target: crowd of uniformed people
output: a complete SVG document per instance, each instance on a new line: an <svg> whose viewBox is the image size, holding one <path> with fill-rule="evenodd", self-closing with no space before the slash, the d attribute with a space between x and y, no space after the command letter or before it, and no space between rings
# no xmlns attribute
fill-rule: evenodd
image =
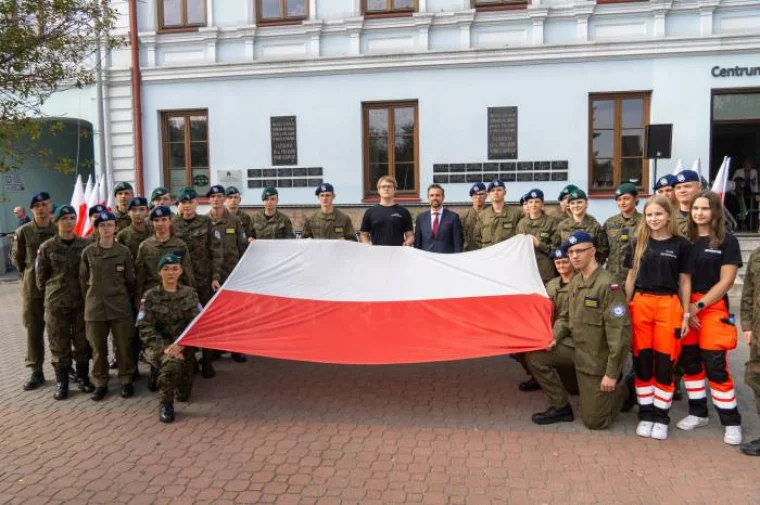
<svg viewBox="0 0 760 505"><path fill-rule="evenodd" d="M681 396L681 381L688 397L688 414L676 427L688 431L708 424L707 391L725 429L724 441L732 446L742 444L741 419L726 354L737 346L736 319L729 311L727 295L742 264L738 240L725 229L721 197L704 189L698 173L686 170L658 179L640 213L637 186L626 182L614 191L619 213L601 224L587 212L588 196L572 184L561 190L556 214L545 213L543 191L534 188L520 198L522 210L506 205L506 186L500 179L471 186L472 207L460 215L444 208L444 188L434 183L428 189L429 210L412 219L410 212L395 202L396 180L386 176L377 181L380 203L366 211L357 235L349 216L334 207L335 189L327 182L316 189L320 208L304 220L302 238L358 240L372 245L411 246L434 252L451 253L481 249L523 233L532 236L538 270L553 304L553 339L548 348L515 356L530 377L519 385L522 391L542 390L549 401L546 411L532 415L537 425L575 420L568 395L579 394L582 422L591 429L607 429L618 414L638 404L638 436L662 440L668 437L670 405ZM35 194L30 205L34 219L16 229L11 258L23 276L23 318L27 340L26 364L32 372L23 389L35 390L45 382L43 370L45 328L56 378L55 400L68 398L70 381L97 402L108 394L109 367L118 369L121 397L132 397L140 359L151 365L148 388L159 393L161 422L174 421L173 402L190 398L194 373L213 378L217 351L187 348L173 343L225 281L253 239L295 239L291 220L277 209L278 190L266 187L262 194L263 209L250 216L241 210L241 195L236 187L212 186L206 195L210 208L207 215L198 214L198 193L191 187L180 190L174 202L167 188L155 188L149 199L136 195L128 182L114 187L116 206L112 211L98 204L87 211L94 230L86 239L75 235L76 209L66 204L54 209L48 193ZM753 253L747 268L741 306L742 335L751 348L744 381L752 388L760 411L760 305L760 249ZM760 439L740 445L743 453L760 456ZM108 363L109 334L115 359ZM231 359L242 363L247 357L232 353ZM623 372L632 360L631 373Z"/></svg>

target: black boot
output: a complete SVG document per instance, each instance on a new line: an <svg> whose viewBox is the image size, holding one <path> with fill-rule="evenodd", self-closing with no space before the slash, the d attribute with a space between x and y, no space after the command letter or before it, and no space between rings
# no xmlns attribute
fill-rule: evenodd
<svg viewBox="0 0 760 505"><path fill-rule="evenodd" d="M241 363L243 363L247 361L247 357L243 354L237 353L231 353L231 359L236 362Z"/></svg>
<svg viewBox="0 0 760 505"><path fill-rule="evenodd" d="M38 389L45 381L44 373L40 370L34 370L29 379L24 383L23 388L26 391Z"/></svg>
<svg viewBox="0 0 760 505"><path fill-rule="evenodd" d="M627 388L628 395L625 399L620 412L629 412L634 406L637 402L637 398L635 388L635 382L634 384L635 375L633 371L632 371L625 377L624 382Z"/></svg>
<svg viewBox="0 0 760 505"><path fill-rule="evenodd" d="M91 398L94 401L100 401L104 399L107 393L107 387L96 387L92 393Z"/></svg>
<svg viewBox="0 0 760 505"><path fill-rule="evenodd" d="M520 391L525 392L531 392L540 390L541 388L539 384L534 377L531 377L527 380L519 383L518 387Z"/></svg>
<svg viewBox="0 0 760 505"><path fill-rule="evenodd" d="M750 456L760 456L760 438L740 445L740 451L744 454Z"/></svg>
<svg viewBox="0 0 760 505"><path fill-rule="evenodd" d="M56 381L57 382L56 389L54 395L54 400L63 400L68 397L69 387L69 380L68 367L59 367L55 369Z"/></svg>
<svg viewBox="0 0 760 505"><path fill-rule="evenodd" d="M150 375L147 387L149 391L155 392L157 389L158 369L152 366L151 365L150 371Z"/></svg>
<svg viewBox="0 0 760 505"><path fill-rule="evenodd" d="M82 362L80 363L76 363L76 369L80 391L87 393L93 392L95 388L93 384L90 382L89 375L89 362Z"/></svg>
<svg viewBox="0 0 760 505"><path fill-rule="evenodd" d="M134 389L133 385L131 383L127 384L123 384L121 388L120 395L123 398L129 398L133 396L134 394Z"/></svg>
<svg viewBox="0 0 760 505"><path fill-rule="evenodd" d="M210 359L205 359L200 362L201 368L201 374L203 378L209 379L215 377L216 373L214 369L213 365Z"/></svg>
<svg viewBox="0 0 760 505"><path fill-rule="evenodd" d="M174 421L175 417L174 413L173 404L166 402L162 402L159 409L159 417L161 422L166 423L170 423Z"/></svg>
<svg viewBox="0 0 760 505"><path fill-rule="evenodd" d="M573 411L569 404L560 408L550 407L544 412L534 414L532 417L532 421L536 424L545 425L561 422L572 422L574 419Z"/></svg>

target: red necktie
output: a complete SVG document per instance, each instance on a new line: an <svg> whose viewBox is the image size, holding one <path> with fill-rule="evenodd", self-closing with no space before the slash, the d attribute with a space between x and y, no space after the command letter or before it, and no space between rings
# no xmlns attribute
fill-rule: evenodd
<svg viewBox="0 0 760 505"><path fill-rule="evenodd" d="M435 211L434 216L434 220L432 230L433 236L437 238L438 237L439 227L439 213Z"/></svg>

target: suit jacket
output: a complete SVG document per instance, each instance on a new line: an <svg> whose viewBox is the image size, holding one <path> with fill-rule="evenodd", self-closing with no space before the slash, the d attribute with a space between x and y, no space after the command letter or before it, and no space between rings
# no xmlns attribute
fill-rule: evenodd
<svg viewBox="0 0 760 505"><path fill-rule="evenodd" d="M444 208L439 220L439 231L437 237L433 236L430 210L424 212L417 216L415 230L415 238L414 247L431 252L442 253L458 253L463 251L464 236L463 229L459 216L454 212Z"/></svg>

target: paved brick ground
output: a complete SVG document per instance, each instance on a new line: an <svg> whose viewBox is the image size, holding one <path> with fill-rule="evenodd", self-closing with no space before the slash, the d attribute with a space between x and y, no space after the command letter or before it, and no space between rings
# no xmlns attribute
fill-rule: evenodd
<svg viewBox="0 0 760 505"><path fill-rule="evenodd" d="M515 389L521 374L518 364L507 358L427 365L371 367L330 366L259 359L243 364L220 360L216 380L197 379L192 402L177 407L177 422L166 427L157 421L157 402L140 381L136 398L124 401L114 393L99 405L75 391L67 402L54 402L50 367L47 386L35 392L23 392L23 339L19 311L18 283L0 286L0 504L115 503L141 504L242 503L307 504L592 504L735 505L760 503L760 459L746 457L722 443L722 432L712 412L710 426L690 434L675 431L667 442L636 439L634 414L623 415L610 432L592 433L577 423L542 427L532 425L529 414L544 407L541 393L521 394ZM747 436L760 437L760 425L746 386L738 390ZM744 345L733 354L731 368L739 376L747 351ZM673 409L676 420L685 414L683 402Z"/></svg>

